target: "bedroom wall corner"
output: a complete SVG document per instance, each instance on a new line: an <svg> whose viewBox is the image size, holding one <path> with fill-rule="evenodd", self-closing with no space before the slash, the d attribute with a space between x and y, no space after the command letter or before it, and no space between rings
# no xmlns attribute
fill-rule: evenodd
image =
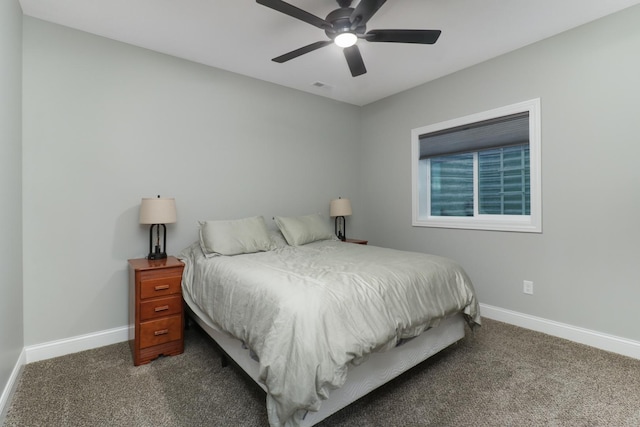
<svg viewBox="0 0 640 427"><path fill-rule="evenodd" d="M23 314L22 234L22 159L21 154L22 128L22 12L18 0L0 1L0 200L0 222L3 226L3 235L0 241L0 270L2 274L0 286L0 424L1 424L24 359L21 355L24 347Z"/></svg>

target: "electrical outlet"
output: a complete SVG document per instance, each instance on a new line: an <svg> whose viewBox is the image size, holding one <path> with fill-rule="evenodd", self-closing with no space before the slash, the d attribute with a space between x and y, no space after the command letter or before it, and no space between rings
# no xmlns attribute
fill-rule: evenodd
<svg viewBox="0 0 640 427"><path fill-rule="evenodd" d="M533 283L534 282L525 280L524 282L523 280L523 292L526 294L532 295L533 293Z"/></svg>

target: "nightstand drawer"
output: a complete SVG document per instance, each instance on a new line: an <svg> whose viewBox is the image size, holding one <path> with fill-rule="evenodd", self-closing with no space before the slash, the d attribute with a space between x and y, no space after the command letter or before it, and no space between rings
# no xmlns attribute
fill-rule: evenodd
<svg viewBox="0 0 640 427"><path fill-rule="evenodd" d="M162 277L151 279L146 279L141 281L140 298L143 299L174 294L180 294L181 290L181 276L174 276L172 277Z"/></svg>
<svg viewBox="0 0 640 427"><path fill-rule="evenodd" d="M182 339L182 317L178 315L140 323L140 349L168 342Z"/></svg>
<svg viewBox="0 0 640 427"><path fill-rule="evenodd" d="M156 298L144 301L140 303L140 320L144 321L160 317L178 314L182 314L182 299L180 295L171 296L162 298Z"/></svg>

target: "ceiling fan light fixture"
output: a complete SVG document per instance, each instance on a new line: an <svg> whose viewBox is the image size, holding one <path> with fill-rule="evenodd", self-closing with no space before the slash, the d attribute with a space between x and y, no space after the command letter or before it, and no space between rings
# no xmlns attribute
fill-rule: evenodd
<svg viewBox="0 0 640 427"><path fill-rule="evenodd" d="M337 35L334 40L334 43L339 46L343 48L346 48L352 46L356 43L358 38L357 37L354 33L348 32L344 32L342 33Z"/></svg>

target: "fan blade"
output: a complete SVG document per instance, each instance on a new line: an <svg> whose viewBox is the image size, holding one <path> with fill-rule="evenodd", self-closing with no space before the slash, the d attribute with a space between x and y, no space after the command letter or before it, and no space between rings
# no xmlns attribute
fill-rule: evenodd
<svg viewBox="0 0 640 427"><path fill-rule="evenodd" d="M331 23L325 20L290 4L280 0L256 0L257 3L265 6L317 27L325 30L332 27Z"/></svg>
<svg viewBox="0 0 640 427"><path fill-rule="evenodd" d="M365 25L378 10L387 0L361 0L355 9L352 13L350 17L351 27L352 30L359 26Z"/></svg>
<svg viewBox="0 0 640 427"><path fill-rule="evenodd" d="M302 55L318 49L333 43L330 39L325 41L319 41L308 45L285 54L278 57L272 59L272 61L279 63L283 63L290 60L298 57Z"/></svg>
<svg viewBox="0 0 640 427"><path fill-rule="evenodd" d="M363 61L363 59L357 45L354 45L343 49L344 54L348 64L350 70L353 77L357 77L358 76L366 73L367 71Z"/></svg>
<svg viewBox="0 0 640 427"><path fill-rule="evenodd" d="M441 30L371 30L365 35L365 39L370 42L384 42L407 43L430 44L434 44L438 39L441 33Z"/></svg>

